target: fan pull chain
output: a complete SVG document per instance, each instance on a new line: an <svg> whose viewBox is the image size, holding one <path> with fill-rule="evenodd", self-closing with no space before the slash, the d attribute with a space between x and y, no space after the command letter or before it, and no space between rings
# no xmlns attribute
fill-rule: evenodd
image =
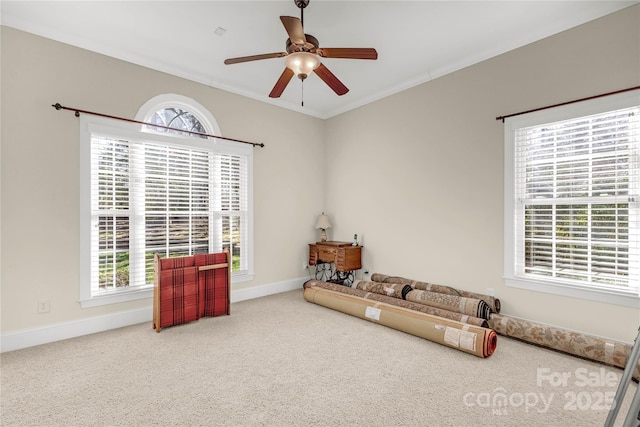
<svg viewBox="0 0 640 427"><path fill-rule="evenodd" d="M304 107L304 80L302 80L301 83L301 106Z"/></svg>

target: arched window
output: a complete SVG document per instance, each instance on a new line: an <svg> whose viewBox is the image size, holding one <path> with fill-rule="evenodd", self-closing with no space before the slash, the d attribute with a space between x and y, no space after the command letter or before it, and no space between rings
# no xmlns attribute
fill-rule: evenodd
<svg viewBox="0 0 640 427"><path fill-rule="evenodd" d="M192 132L207 133L201 122L190 112L174 107L168 107L156 111L148 121L148 122L163 126L153 128L160 132L164 131L170 133L174 133L192 136L198 136L205 139L207 136L190 133ZM174 129L181 129L188 132L182 132Z"/></svg>
<svg viewBox="0 0 640 427"><path fill-rule="evenodd" d="M153 254L158 253L162 258L230 250L233 262L233 281L251 279L252 212L251 203L252 149L244 145L204 136L221 134L214 118L202 105L187 97L171 94L152 98L139 109L136 120L159 125L132 126L111 120L82 116L83 141L81 155L88 185L82 192L81 234L83 238L81 261L83 272L80 298L84 307L149 296L153 286Z"/></svg>
<svg viewBox="0 0 640 427"><path fill-rule="evenodd" d="M137 120L182 130L217 135L221 135L220 130L214 118L208 110L191 98L175 94L163 94L155 97L146 102L139 110L136 116ZM181 135L207 138L204 136L159 127L145 126L143 130L177 134Z"/></svg>

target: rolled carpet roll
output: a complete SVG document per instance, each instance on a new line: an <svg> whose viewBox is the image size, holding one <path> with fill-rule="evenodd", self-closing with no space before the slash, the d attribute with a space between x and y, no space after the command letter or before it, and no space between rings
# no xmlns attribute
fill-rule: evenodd
<svg viewBox="0 0 640 427"><path fill-rule="evenodd" d="M632 350L631 345L584 334L577 332L541 324L509 316L493 313L490 318L488 325L499 334L537 345L566 353L605 364L614 366L624 369ZM636 381L640 381L640 365L637 365L633 373L633 377Z"/></svg>
<svg viewBox="0 0 640 427"><path fill-rule="evenodd" d="M307 286L304 290L304 297L307 301L389 327L481 357L487 357L494 353L497 343L497 335L492 329L484 328L466 324L414 311L382 302L373 301L352 295L345 294L315 286Z"/></svg>
<svg viewBox="0 0 640 427"><path fill-rule="evenodd" d="M494 313L499 313L501 309L501 305L500 300L492 296L466 291L446 286L417 281L416 280L376 273L372 273L371 280L375 282L388 283L408 284L415 289L423 290L451 295L456 295L468 298L480 299L486 302Z"/></svg>
<svg viewBox="0 0 640 427"><path fill-rule="evenodd" d="M406 299L406 294L413 289L410 285L406 284L389 283L389 284L371 281L355 280L351 286L353 288L375 293L378 294L401 299Z"/></svg>
<svg viewBox="0 0 640 427"><path fill-rule="evenodd" d="M488 319L492 311L488 304L484 301L480 299L469 298L453 295L414 289L409 284L385 283L357 280L351 286L355 288L384 295L405 299L412 302L481 318Z"/></svg>
<svg viewBox="0 0 640 427"><path fill-rule="evenodd" d="M416 311L464 323L482 327L488 327L488 323L486 319L441 309L427 305L415 303L402 299L379 294L337 284L313 279L305 282L304 287L318 286L322 288L332 290L338 292L356 296L366 299L383 302Z"/></svg>
<svg viewBox="0 0 640 427"><path fill-rule="evenodd" d="M385 283L408 284L416 289L420 289L435 292L451 295L461 296L459 291L452 287L422 282L395 276L390 276L377 273L373 273L371 276L371 281L376 282Z"/></svg>
<svg viewBox="0 0 640 427"><path fill-rule="evenodd" d="M484 300L451 295L443 294L421 290L413 290L407 294L406 299L413 302L429 305L440 308L458 312L486 319L488 319L492 311L488 304Z"/></svg>

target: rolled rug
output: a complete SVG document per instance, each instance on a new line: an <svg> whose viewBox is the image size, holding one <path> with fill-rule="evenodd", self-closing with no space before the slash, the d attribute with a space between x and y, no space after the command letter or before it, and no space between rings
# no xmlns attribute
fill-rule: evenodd
<svg viewBox="0 0 640 427"><path fill-rule="evenodd" d="M458 312L478 317L488 320L492 311L488 304L484 300L451 295L443 294L421 290L413 290L407 294L406 299L413 302L424 304L440 308Z"/></svg>
<svg viewBox="0 0 640 427"><path fill-rule="evenodd" d="M389 283L388 284L372 281L355 280L350 287L361 290L391 297L402 299L406 299L406 294L413 289L409 284Z"/></svg>
<svg viewBox="0 0 640 427"><path fill-rule="evenodd" d="M472 325L483 327L488 327L488 323L486 319L441 309L422 304L415 303L397 298L361 290L333 283L315 280L310 280L304 284L305 288L313 286L317 286L323 288L346 294L357 296L370 300L379 301L432 315Z"/></svg>
<svg viewBox="0 0 640 427"><path fill-rule="evenodd" d="M560 328L545 325L514 317L494 313L490 317L488 325L499 334L537 345L601 363L618 367L624 369L632 350L632 345L610 340ZM640 365L637 365L633 373L633 377L636 381L640 381Z"/></svg>
<svg viewBox="0 0 640 427"><path fill-rule="evenodd" d="M499 299L492 296L477 293L463 290L459 290L460 295L464 297L471 298L475 298L480 299L486 302L494 313L499 313L501 309L501 303Z"/></svg>
<svg viewBox="0 0 640 427"><path fill-rule="evenodd" d="M456 295L468 298L480 299L486 302L494 313L499 313L501 309L501 305L500 300L492 296L461 290L447 286L440 285L423 282L396 276L391 276L378 273L374 273L371 277L372 281L384 283L393 283L408 284L415 289L423 290L451 295Z"/></svg>
<svg viewBox="0 0 640 427"><path fill-rule="evenodd" d="M495 351L497 343L497 334L491 329L479 327L407 309L382 302L368 300L363 298L334 291L317 286L305 286L304 297L307 301L411 334L480 357L488 357Z"/></svg>
<svg viewBox="0 0 640 427"><path fill-rule="evenodd" d="M457 289L447 286L433 284L425 282L421 282L400 277L381 274L377 273L373 273L371 276L371 281L375 282L384 283L408 284L414 288L451 295L461 296Z"/></svg>
<svg viewBox="0 0 640 427"><path fill-rule="evenodd" d="M469 298L453 295L414 289L409 284L389 283L385 283L357 280L351 286L355 288L384 295L405 299L409 301L451 311L485 319L489 319L492 310L484 300Z"/></svg>

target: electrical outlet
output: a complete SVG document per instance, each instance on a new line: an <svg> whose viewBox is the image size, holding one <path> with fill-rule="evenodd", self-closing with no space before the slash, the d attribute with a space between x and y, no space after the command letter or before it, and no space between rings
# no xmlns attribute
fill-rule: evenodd
<svg viewBox="0 0 640 427"><path fill-rule="evenodd" d="M487 288L487 295L489 296L493 296L491 297L495 296L495 290L492 288Z"/></svg>
<svg viewBox="0 0 640 427"><path fill-rule="evenodd" d="M38 300L38 313L41 314L50 312L50 300L48 299L40 299L42 300Z"/></svg>
<svg viewBox="0 0 640 427"><path fill-rule="evenodd" d="M364 267L363 272L365 275L369 275L370 271L371 270L367 267Z"/></svg>
<svg viewBox="0 0 640 427"><path fill-rule="evenodd" d="M303 270L305 270L309 268L309 265L307 263L303 262L302 266Z"/></svg>

